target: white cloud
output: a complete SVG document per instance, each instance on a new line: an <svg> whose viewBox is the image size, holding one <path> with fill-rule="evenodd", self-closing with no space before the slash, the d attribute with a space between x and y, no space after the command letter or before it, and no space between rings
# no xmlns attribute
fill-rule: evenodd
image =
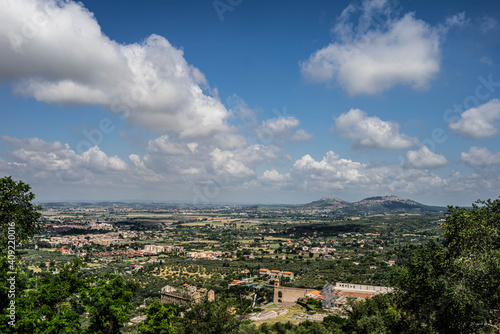
<svg viewBox="0 0 500 334"><path fill-rule="evenodd" d="M474 146L470 148L469 152L462 152L461 155L460 160L464 162L468 165L475 167L482 166L496 165L500 164L500 153L494 153L490 152L487 148L480 148Z"/></svg>
<svg viewBox="0 0 500 334"><path fill-rule="evenodd" d="M138 156L128 157L142 171L152 171L157 175L161 176L164 182L180 182L196 184L209 182L214 177L231 178L225 186L233 186L238 184L240 179L248 178L254 176L256 168L262 163L271 163L280 158L280 150L272 145L251 145L246 141L240 141L238 135L226 134L222 137L207 141L192 142L186 143L181 139L165 135L159 137L148 142L147 149L142 162ZM225 146L218 143L226 141Z"/></svg>
<svg viewBox="0 0 500 334"><path fill-rule="evenodd" d="M377 117L370 117L363 111L359 109L351 109L349 112L341 114L339 117L335 118L336 129L342 137L354 139L355 142L354 147L378 148L387 149L395 149L408 148L416 144L416 139L399 133L399 126L396 122L383 121Z"/></svg>
<svg viewBox="0 0 500 334"><path fill-rule="evenodd" d="M469 21L470 20L465 18L465 12L462 12L455 15L450 16L445 19L445 24L440 28L445 32L447 32L450 28L457 27L462 27L466 25Z"/></svg>
<svg viewBox="0 0 500 334"><path fill-rule="evenodd" d="M211 152L211 156L214 169L217 173L222 174L226 174L232 177L246 177L251 176L255 174L255 172L247 167L244 163L236 159L233 153L228 151L222 151L217 148Z"/></svg>
<svg viewBox="0 0 500 334"><path fill-rule="evenodd" d="M297 174L308 174L310 178L319 181L322 179L328 182L328 181L341 182L338 184L345 184L353 182L358 182L366 176L362 172L366 165L346 159L340 159L339 156L332 151L329 151L321 161L316 161L309 155L304 156L293 164L292 173Z"/></svg>
<svg viewBox="0 0 500 334"><path fill-rule="evenodd" d="M130 154L129 159L133 166L131 169L132 172L130 176L129 181L136 182L142 186L146 185L143 183L148 183L153 182L156 184L161 184L160 182L163 178L161 174L158 173L147 167L145 163L138 155L134 154Z"/></svg>
<svg viewBox="0 0 500 334"><path fill-rule="evenodd" d="M206 203L211 201L240 200L239 194L243 193L263 201L287 202L291 199L281 200L290 194L336 194L342 198L346 196L360 198L368 194L395 194L408 197L419 195L425 198L447 196L458 193L477 198L478 193L494 194L500 187L497 168L500 164L500 153L491 153L486 149L474 147L467 153L462 153L461 160L474 167L481 167L481 171L467 177L454 172L448 177L441 177L425 169L409 168L406 164L380 165L370 164L344 158L331 151L318 159L307 154L292 162L289 168L280 165L280 173L276 168L278 162L284 162L285 158L277 147L270 145L247 145L230 150L217 148L213 143L191 142L192 150L181 145L182 151L177 148L182 142L173 137L162 136L149 142L144 156L130 154L126 162L115 156L109 156L96 146L79 155L67 145L57 142L46 142L37 138L20 139L3 136L7 154L0 158L0 175L11 175L32 185L36 193L46 199L130 199L189 200ZM419 157L429 167L435 155L426 153L425 149L420 150L425 153ZM259 166L268 166L262 174L257 173Z"/></svg>
<svg viewBox="0 0 500 334"><path fill-rule="evenodd" d="M472 138L479 138L497 136L499 132L500 112L500 100L496 99L489 100L490 101L475 108L471 108L462 113L460 119L456 122L449 123L450 129L455 133L461 136Z"/></svg>
<svg viewBox="0 0 500 334"><path fill-rule="evenodd" d="M99 105L124 115L129 121L138 123L152 130L170 131L184 138L208 137L218 132L231 130L226 121L231 114L219 100L217 96L206 92L211 90L203 74L184 59L183 51L173 46L163 37L153 34L140 43L130 44L120 44L108 38L102 31L94 16L82 4L71 1L41 0L19 0L6 2L0 14L0 80L13 83L15 92L49 103L62 103Z"/></svg>
<svg viewBox="0 0 500 334"><path fill-rule="evenodd" d="M281 182L287 180L289 177L289 175L283 175L279 173L276 169L270 169L272 170L268 170L264 171L264 172L260 178L261 181L268 182Z"/></svg>
<svg viewBox="0 0 500 334"><path fill-rule="evenodd" d="M313 137L313 135L308 133L303 129L299 129L291 136L291 140L296 141L304 141L311 140Z"/></svg>
<svg viewBox="0 0 500 334"><path fill-rule="evenodd" d="M188 154L192 150L189 145L183 142L171 140L168 135L163 135L148 142L148 146L147 148L149 152L153 152L161 154L172 155L184 155ZM195 149L197 145L196 143L191 143L191 148Z"/></svg>
<svg viewBox="0 0 500 334"><path fill-rule="evenodd" d="M62 102L78 104L109 104L109 100L105 93L100 90L83 85L70 80L63 80L56 83L51 83L37 79L29 79L18 83L15 89L15 92L28 96L32 96L39 101L43 101L49 103L55 103Z"/></svg>
<svg viewBox="0 0 500 334"><path fill-rule="evenodd" d="M228 97L226 102L230 109L232 114L236 115L238 117L242 120L247 121L254 125L257 123L255 111L250 108L244 100L235 94Z"/></svg>
<svg viewBox="0 0 500 334"><path fill-rule="evenodd" d="M98 146L94 146L87 151L82 154L81 159L85 164L88 168L96 172L105 172L124 171L128 169L127 164L117 156L109 157L103 152L102 152Z"/></svg>
<svg viewBox="0 0 500 334"><path fill-rule="evenodd" d="M196 174L194 175L199 174L201 173L201 169L197 168L196 168L190 167L192 168L188 168L181 171L181 174L187 174L191 175Z"/></svg>
<svg viewBox="0 0 500 334"><path fill-rule="evenodd" d="M433 27L423 21L416 18L414 13L407 13L402 18L393 17L394 14L386 0L363 1L363 6L349 5L338 19L336 26L332 29L338 40L312 54L308 59L300 62L301 72L305 79L312 82L336 82L352 95L363 94L377 94L397 85L409 85L414 88L419 89L426 88L430 82L440 70L440 41L450 27L465 25L465 14L461 13L446 19L446 23ZM358 24L355 28L351 21L352 15L361 12ZM383 16L387 17L386 21L379 19Z"/></svg>
<svg viewBox="0 0 500 334"><path fill-rule="evenodd" d="M485 15L479 19L480 24L480 28L483 33L487 33L495 29L498 25L498 21L490 16Z"/></svg>
<svg viewBox="0 0 500 334"><path fill-rule="evenodd" d="M148 142L144 156L129 154L127 163L117 156L108 156L97 145L80 154L76 153L69 145L58 142L49 143L37 138L20 139L3 136L2 141L9 147L6 151L9 162L0 157L0 175L15 175L15 177L40 186L43 193L57 192L62 187L68 188L72 184L78 183L71 198L85 198L92 193L86 192L90 186L96 199L109 191L113 192L114 196L138 199L135 194L145 192L142 196L149 198L167 193L177 196L194 196L193 191L196 187L210 184L217 187L217 192L243 186L243 183L256 176L256 168L262 164L271 164L281 157L281 150L272 145L251 145L247 143L230 149L222 149L214 145L216 141L186 142L174 136L163 135ZM119 192L121 188L135 190L132 192Z"/></svg>
<svg viewBox="0 0 500 334"><path fill-rule="evenodd" d="M430 204L432 200L438 201L442 198L457 198L457 194L463 198L468 198L468 204L480 194L487 196L497 196L500 185L500 180L497 169L487 170L467 176L462 175L454 170L446 177L439 176L426 169L409 168L403 164L380 166L358 162L342 158L333 152L328 152L321 159L317 160L308 155L296 160L291 169L287 172L280 173L274 169L267 170L251 185L260 192L271 191L280 191L290 193L331 194L346 199L350 197L358 200L371 194L394 194L415 199L415 196L421 196L423 203Z"/></svg>
<svg viewBox="0 0 500 334"><path fill-rule="evenodd" d="M42 179L53 179L57 180L78 181L84 180L96 174L110 174L124 172L128 170L128 165L117 156L109 156L102 152L98 146L93 147L79 155L72 150L68 144L62 144L58 142L49 143L37 138L20 139L3 136L2 138L7 145L13 147L12 151L7 149L7 153L14 161L8 164L22 164L25 175L34 175Z"/></svg>
<svg viewBox="0 0 500 334"><path fill-rule="evenodd" d="M406 153L406 158L405 165L411 168L424 169L430 169L447 165L448 163L447 159L441 154L437 154L431 151L428 147L424 145L419 150L415 151L411 150Z"/></svg>
<svg viewBox="0 0 500 334"><path fill-rule="evenodd" d="M258 179L259 186L290 191L301 191L329 193L341 191L345 193L358 193L362 194L373 193L386 193L413 194L432 191L444 191L448 185L446 180L426 170L412 169L407 169L400 165L378 166L366 164L343 158L329 150L321 160L317 160L306 154L301 158L295 161L289 172L281 174L274 169L266 170Z"/></svg>
<svg viewBox="0 0 500 334"><path fill-rule="evenodd" d="M269 119L262 122L260 127L256 129L257 138L262 142L274 142L278 144L283 144L290 140L295 141L303 141L312 139L313 136L302 129L295 130L300 124L299 120L294 117L280 117Z"/></svg>
<svg viewBox="0 0 500 334"><path fill-rule="evenodd" d="M44 140L37 138L30 138L20 139L7 136L2 136L2 139L7 145L15 147L24 148L29 148L31 151L42 152L61 150L65 149L67 146L57 141L50 143L44 141Z"/></svg>

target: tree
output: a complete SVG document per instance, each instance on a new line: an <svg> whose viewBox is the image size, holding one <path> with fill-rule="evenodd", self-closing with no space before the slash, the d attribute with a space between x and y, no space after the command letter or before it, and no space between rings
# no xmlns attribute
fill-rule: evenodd
<svg viewBox="0 0 500 334"><path fill-rule="evenodd" d="M500 199L493 201L489 200L485 201L478 200L471 209L449 206L446 220L443 225L444 233L444 244L455 257L468 254L473 255L487 252L492 249L500 250Z"/></svg>
<svg viewBox="0 0 500 334"><path fill-rule="evenodd" d="M237 306L232 299L211 301L205 298L203 300L193 304L191 308L186 312L184 317L177 320L179 321L175 326L177 332L182 333L193 333L214 334L225 333L229 334L238 332L238 328L242 322L241 318L236 314L238 313Z"/></svg>
<svg viewBox="0 0 500 334"><path fill-rule="evenodd" d="M77 311L77 302L74 297L79 290L86 285L86 280L82 277L78 276L78 272L82 265L79 260L75 260L71 265L62 266L60 273L53 275L47 275L39 281L37 281L38 288L24 291L19 291L16 300L16 323L12 326L2 328L3 323L0 323L0 333L42 333L47 334L51 333L55 334L62 333L81 333L80 316ZM23 287L29 287L29 283L23 282ZM23 276L19 276L19 280L23 281ZM34 282L31 282L32 287L34 288Z"/></svg>
<svg viewBox="0 0 500 334"><path fill-rule="evenodd" d="M472 208L448 207L446 222L443 224L444 234L443 242L427 244L411 252L395 270L392 277L393 285L398 289L401 300L401 306L409 332L423 331L441 333L494 333L500 332L500 260L499 233L500 221L500 200L477 201L481 206L474 204Z"/></svg>
<svg viewBox="0 0 500 334"><path fill-rule="evenodd" d="M126 282L122 277L108 274L104 279L98 279L87 289L80 294L82 301L90 315L90 326L88 330L91 333L105 333L110 334L119 333L123 323L131 319L128 314L133 308L132 300L135 292L139 289L140 285L136 283Z"/></svg>
<svg viewBox="0 0 500 334"><path fill-rule="evenodd" d="M170 306L165 306L161 301L157 299L148 307L146 312L147 318L143 323L139 324L139 329L140 333L145 334L171 334L175 333L175 332L171 324L174 317L174 313L175 309Z"/></svg>
<svg viewBox="0 0 500 334"><path fill-rule="evenodd" d="M39 220L41 207L31 203L35 196L30 190L30 186L20 181L16 181L9 177L2 177L0 180L0 312L1 310L0 320L3 326L7 323L7 307L11 307L10 302L15 303L19 294L26 286L26 282L25 275L17 272L17 263L19 254L16 251L17 248L31 239L35 233L43 228Z"/></svg>
<svg viewBox="0 0 500 334"><path fill-rule="evenodd" d="M341 328L347 333L367 334L376 333L403 333L405 328L402 322L402 315L398 303L397 296L390 294L381 294L368 299L359 301L351 300L348 302L347 313L349 318L345 319L331 316L324 319L324 323L336 329Z"/></svg>
<svg viewBox="0 0 500 334"><path fill-rule="evenodd" d="M15 181L10 177L0 178L0 311L0 333L42 333L46 334L73 333L81 333L80 315L85 309L89 310L91 323L87 333L119 333L123 323L129 319L128 314L133 308L131 301L134 293L140 286L135 283L128 283L120 276L109 275L102 279L93 277L88 281L83 278L80 272L82 265L79 260L75 260L72 265L63 266L57 275L48 274L40 280L29 282L25 274L17 271L15 246L21 245L33 238L34 234L43 230L39 219L41 207L31 203L35 196L30 191L30 186L20 181ZM12 326L9 322L7 307L15 303L15 322ZM89 281L94 283L89 285Z"/></svg>
<svg viewBox="0 0 500 334"><path fill-rule="evenodd" d="M16 244L21 244L29 240L37 233L44 228L39 219L41 215L41 206L31 203L36 196L30 191L31 187L27 184L21 181L15 181L11 176L0 178L0 250L3 252L8 249L8 241L13 239L8 235L15 235Z"/></svg>

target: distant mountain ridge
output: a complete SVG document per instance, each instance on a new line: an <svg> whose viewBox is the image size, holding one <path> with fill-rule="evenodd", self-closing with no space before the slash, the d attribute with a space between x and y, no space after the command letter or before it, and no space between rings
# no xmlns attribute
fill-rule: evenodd
<svg viewBox="0 0 500 334"><path fill-rule="evenodd" d="M345 216L354 216L378 214L393 213L433 213L446 211L447 207L425 205L410 199L403 198L393 195L387 196L377 196L369 197L359 201L351 203L336 197L326 196L318 200L305 204L263 204L261 205L251 204L251 207L271 207L291 209L307 212L321 213ZM163 202L152 201L144 202L107 201L91 202L43 202L42 204L45 209L54 209L61 210L70 207L105 207L109 209L122 208L130 208L151 210L156 209L170 210L202 207L221 206L227 207L228 204L209 204L195 205L187 203ZM241 204L241 208L247 208L250 206Z"/></svg>
<svg viewBox="0 0 500 334"><path fill-rule="evenodd" d="M329 211L333 211L339 214L353 214L357 212L361 214L401 213L428 213L445 211L447 207L433 206L425 205L410 199L400 197L393 195L388 195L386 196L377 196L369 197L359 201L351 203L338 198L327 196L307 204L299 206L303 209Z"/></svg>
<svg viewBox="0 0 500 334"><path fill-rule="evenodd" d="M327 196L326 196L318 200L313 202L310 204L317 203L336 203L334 202L343 203L347 203L347 202L341 199L333 197Z"/></svg>

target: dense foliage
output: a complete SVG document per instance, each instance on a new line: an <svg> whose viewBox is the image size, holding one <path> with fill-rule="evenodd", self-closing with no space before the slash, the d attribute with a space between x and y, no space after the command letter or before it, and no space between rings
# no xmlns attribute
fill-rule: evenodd
<svg viewBox="0 0 500 334"><path fill-rule="evenodd" d="M41 207L32 203L36 196L30 191L31 187L27 184L21 181L16 181L10 177L4 177L0 179L0 249L3 254L8 249L7 244L9 239L8 232L8 227L14 227L15 240L18 247L33 237L35 233L39 232L43 229L43 225L39 221Z"/></svg>

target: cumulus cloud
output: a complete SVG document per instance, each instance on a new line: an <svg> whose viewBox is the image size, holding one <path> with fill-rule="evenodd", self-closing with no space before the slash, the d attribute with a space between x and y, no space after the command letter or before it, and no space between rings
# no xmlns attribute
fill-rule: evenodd
<svg viewBox="0 0 500 334"><path fill-rule="evenodd" d="M178 155L185 155L196 148L196 143L191 144L191 149L188 144L180 141L175 141L170 139L168 135L163 135L148 142L147 151L161 154L177 156Z"/></svg>
<svg viewBox="0 0 500 334"><path fill-rule="evenodd" d="M290 170L281 173L274 169L268 169L251 185L258 190L281 191L288 193L301 192L324 194L334 194L342 198L349 196L359 199L364 194L396 194L405 197L423 196L427 201L431 198L435 200L458 193L468 198L476 198L478 192L486 193L496 196L500 183L498 176L498 169L491 168L468 176L463 175L456 171L452 171L448 176L440 176L435 174L428 169L410 168L403 163L381 166L373 164L369 164L343 158L331 150L318 160L307 154L295 161Z"/></svg>
<svg viewBox="0 0 500 334"><path fill-rule="evenodd" d="M286 180L289 178L289 174L283 175L279 173L276 169L270 169L272 170L267 170L263 172L262 177L261 175L259 179L264 182L271 182L269 183L276 182L281 182Z"/></svg>
<svg viewBox="0 0 500 334"><path fill-rule="evenodd" d="M91 170L97 172L102 172L102 173L118 171L124 171L128 169L128 165L122 160L116 156L109 157L103 152L102 152L98 146L94 146L87 151L82 154L81 159L85 166L86 166Z"/></svg>
<svg viewBox="0 0 500 334"><path fill-rule="evenodd" d="M184 138L206 137L218 132L230 130L226 121L230 114L216 95L210 94L211 90L203 74L195 67L187 63L182 50L173 46L163 36L151 35L140 43L120 44L108 38L102 31L95 17L80 2L49 0L19 0L6 2L0 14L0 81L12 83L17 93L49 103L62 103L99 105L124 115L129 121L138 123L152 130L170 131Z"/></svg>
<svg viewBox="0 0 500 334"><path fill-rule="evenodd" d="M49 142L36 138L19 139L6 136L1 138L6 147L5 158L0 156L0 175L11 175L40 187L41 193L61 199L60 190L64 188L67 193L77 199L90 198L103 198L103 194L110 192L115 200L117 195L121 198L164 198L165 194L170 194L170 198L181 199L195 196L194 190L204 189L208 185L217 189L217 193L241 188L246 183L257 177L257 168L263 164L270 165L283 158L283 151L273 145L250 144L246 143L230 148L221 148L216 146L215 141L196 141L189 142L174 136L163 135L147 142L144 155L130 154L126 162L117 156L109 156L96 145L79 154L75 152L69 145L58 142ZM216 200L211 189L206 197L210 200ZM121 192L116 189L126 189L134 191Z"/></svg>
<svg viewBox="0 0 500 334"><path fill-rule="evenodd" d="M370 117L363 111L359 109L352 109L348 112L342 114L335 119L336 128L340 136L347 138L354 139L354 146L360 148L370 148L397 149L408 148L416 144L416 139L399 133L399 124L389 121L383 121L377 117Z"/></svg>
<svg viewBox="0 0 500 334"><path fill-rule="evenodd" d="M256 131L257 138L262 142L274 142L278 144L283 144L288 141L303 141L312 139L313 136L302 129L294 130L300 125L300 121L294 117L283 117L281 116L263 121Z"/></svg>
<svg viewBox="0 0 500 334"><path fill-rule="evenodd" d="M445 19L445 24L441 26L440 27L440 28L442 32L446 32L450 29L456 27L462 27L466 25L470 20L465 17L465 12L462 12L455 15L450 16Z"/></svg>
<svg viewBox="0 0 500 334"><path fill-rule="evenodd" d="M356 193L363 188L363 192L384 193L412 194L429 191L444 190L448 185L446 180L426 170L414 169L405 169L400 165L378 166L354 161L350 159L342 158L332 151L328 151L322 159L317 160L307 154L295 161L288 172L280 173L274 169L266 170L258 179L259 186L290 191L316 191L324 193L341 190L345 193Z"/></svg>
<svg viewBox="0 0 500 334"><path fill-rule="evenodd" d="M212 160L214 169L219 173L226 174L233 177L246 177L251 176L255 174L255 172L247 167L244 163L240 161L235 157L234 153L227 151L223 151L217 148L210 154Z"/></svg>
<svg viewBox="0 0 500 334"><path fill-rule="evenodd" d="M236 116L240 119L244 121L248 122L253 125L257 124L256 114L254 110L250 108L246 102L242 98L235 94L234 94L227 98L226 103L230 109L231 113Z"/></svg>
<svg viewBox="0 0 500 334"><path fill-rule="evenodd" d="M276 146L255 144L251 145L245 141L223 146L217 145L217 141L200 141L187 143L181 139L170 136L164 135L148 141L146 152L142 160L137 156L133 155L129 157L136 167L144 171L150 170L161 176L164 181L180 181L193 184L205 183L216 177L230 178L234 186L238 184L238 180L248 178L256 175L256 169L262 163L272 163L281 157L281 151ZM230 140L231 136L224 138Z"/></svg>
<svg viewBox="0 0 500 334"><path fill-rule="evenodd" d="M64 145L57 141L50 143L44 141L44 140L37 138L30 138L20 139L12 137L6 136L2 136L2 139L7 145L20 148L28 148L32 151L38 152L42 152L62 150L68 147Z"/></svg>
<svg viewBox="0 0 500 334"><path fill-rule="evenodd" d="M339 191L343 194L354 194L358 199L361 193L383 194L390 193L406 196L417 194L432 195L461 192L475 195L477 191L485 189L493 193L500 187L497 168L500 164L500 153L491 153L487 149L474 147L467 153L462 153L461 160L474 167L481 167L481 172L466 177L455 171L448 177L439 176L427 170L441 158L421 148L419 159L423 160L424 168L406 168L400 164L381 166L345 158L331 151L318 159L306 154L292 162L289 168L282 166L279 171L271 167L258 174L259 166L276 166L277 161L284 158L278 148L272 145L247 145L230 150L217 148L212 143L192 142L188 145L174 137L161 136L149 142L144 155L130 154L127 161L107 154L95 146L79 155L67 144L56 142L46 142L37 138L19 139L3 135L2 139L7 148L5 158L0 156L0 175L10 175L25 180L36 188L37 192L53 198L91 199L102 198L107 190L111 192L106 197L116 199L117 193L124 198L190 199L196 202L220 201L223 193L256 191L263 199L268 189L278 194L287 194L295 192L328 193Z"/></svg>
<svg viewBox="0 0 500 334"><path fill-rule="evenodd" d="M491 137L499 134L500 112L500 100L496 99L492 99L492 100L475 108L471 108L462 113L460 119L456 122L449 123L450 129L455 133L463 137L476 138Z"/></svg>
<svg viewBox="0 0 500 334"><path fill-rule="evenodd" d="M332 151L329 151L321 161L317 161L309 155L304 156L293 164L292 170L294 174L309 174L311 179L319 180L323 179L331 181L338 181L344 184L359 181L365 177L362 172L362 171L366 166L360 163L346 159L342 159Z"/></svg>
<svg viewBox="0 0 500 334"><path fill-rule="evenodd" d="M426 88L430 82L440 70L440 43L449 28L465 24L465 14L461 13L446 19L445 23L434 27L423 21L416 18L414 13L407 13L401 18L396 17L387 0L365 0L361 6L349 5L341 14L332 30L338 40L315 52L306 60L300 62L300 69L303 76L307 81L320 83L324 82L329 83L335 81L352 95L380 93L396 85L409 85L416 89ZM357 26L352 23L352 16L360 12Z"/></svg>
<svg viewBox="0 0 500 334"><path fill-rule="evenodd" d="M38 178L47 180L72 181L82 181L94 175L106 175L128 171L128 165L117 156L109 156L100 150L99 146L94 146L80 155L71 150L70 145L57 142L49 143L37 138L19 139L6 136L1 137L5 143L13 149L7 150L7 154L14 161L6 163L5 168L17 166L19 170L23 175L34 176Z"/></svg>
<svg viewBox="0 0 500 334"><path fill-rule="evenodd" d="M127 181L137 186L139 185L143 188L146 184L150 184L152 183L158 185L163 184L164 176L161 174L148 167L144 161L139 155L135 154L130 154L128 158L131 164L130 167L130 172L127 176Z"/></svg>
<svg viewBox="0 0 500 334"><path fill-rule="evenodd" d="M462 152L461 155L460 160L470 166L477 167L481 166L500 165L500 153L494 153L490 152L487 148L481 148L474 146L470 148L469 152Z"/></svg>
<svg viewBox="0 0 500 334"><path fill-rule="evenodd" d="M430 169L447 165L448 163L447 159L441 154L437 154L431 151L428 147L424 145L419 150L415 151L411 150L406 153L406 158L405 165L411 168L424 169Z"/></svg>

